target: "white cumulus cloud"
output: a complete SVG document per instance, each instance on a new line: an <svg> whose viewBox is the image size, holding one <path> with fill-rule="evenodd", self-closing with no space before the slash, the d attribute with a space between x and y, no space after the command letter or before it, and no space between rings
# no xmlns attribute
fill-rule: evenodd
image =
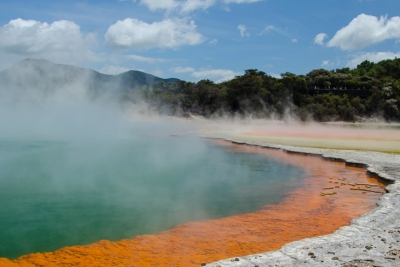
<svg viewBox="0 0 400 267"><path fill-rule="evenodd" d="M247 27L246 29L245 25L239 24L241 25L237 25L239 26L237 27L239 31L241 36L243 37L245 36L249 36L249 34L247 32Z"/></svg>
<svg viewBox="0 0 400 267"><path fill-rule="evenodd" d="M355 67L359 64L366 60L377 63L378 62L383 60L388 59L400 58L400 52L396 53L391 52L387 51L389 52L371 52L355 55L354 58L347 63L347 66L350 67L354 68Z"/></svg>
<svg viewBox="0 0 400 267"><path fill-rule="evenodd" d="M19 18L12 20L7 24L3 25L0 29L0 50L8 54L12 54L27 57L35 56L55 61L59 61L71 63L79 62L84 60L95 59L95 55L91 50L96 43L96 36L91 33L85 34L81 32L79 25L67 20L56 21L50 24L46 22L41 22L33 20L24 20Z"/></svg>
<svg viewBox="0 0 400 267"><path fill-rule="evenodd" d="M354 50L364 48L364 47L390 39L396 39L400 38L400 17L396 16L389 19L385 15L379 18L371 15L361 14L355 18L346 26L336 32L335 36L327 43L327 47L339 47L343 50Z"/></svg>
<svg viewBox="0 0 400 267"><path fill-rule="evenodd" d="M323 45L324 44L324 40L327 36L327 34L323 33L319 33L319 35L318 33L314 39L314 43L319 45Z"/></svg>
<svg viewBox="0 0 400 267"><path fill-rule="evenodd" d="M118 21L109 27L105 35L106 45L113 48L122 49L147 49L156 47L161 48L168 48L172 49L186 45L196 45L203 42L205 39L201 34L197 32L195 23L186 19L168 19L158 22L154 22L150 24L137 19L127 18L127 19Z"/></svg>

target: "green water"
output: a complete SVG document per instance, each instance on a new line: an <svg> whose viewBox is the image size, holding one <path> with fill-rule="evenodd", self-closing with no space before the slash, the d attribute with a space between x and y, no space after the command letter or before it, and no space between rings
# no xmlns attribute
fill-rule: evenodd
<svg viewBox="0 0 400 267"><path fill-rule="evenodd" d="M87 244L103 239L118 240L141 234L155 233L185 222L225 217L230 215L255 211L264 205L278 203L284 195L298 186L305 174L302 169L278 162L264 155L230 152L215 144L201 139L152 136L141 136L140 138L124 139L116 141L95 140L60 142L26 141L0 141L0 257L16 258L21 255L34 252L52 251L68 245Z"/></svg>

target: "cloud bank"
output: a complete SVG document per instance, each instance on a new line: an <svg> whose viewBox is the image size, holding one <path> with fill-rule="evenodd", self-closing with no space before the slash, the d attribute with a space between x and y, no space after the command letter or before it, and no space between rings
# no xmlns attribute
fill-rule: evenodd
<svg viewBox="0 0 400 267"><path fill-rule="evenodd" d="M91 50L96 43L96 36L92 33L85 34L80 31L80 26L71 21L65 20L56 21L50 24L46 22L41 22L33 20L24 20L20 18L12 20L7 24L3 25L0 29L0 49L7 53L27 57L33 56L66 62L78 62L95 58L94 54Z"/></svg>

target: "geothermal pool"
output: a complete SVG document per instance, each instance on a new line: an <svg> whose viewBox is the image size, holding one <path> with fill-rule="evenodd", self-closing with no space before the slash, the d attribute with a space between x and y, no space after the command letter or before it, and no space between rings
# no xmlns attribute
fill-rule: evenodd
<svg viewBox="0 0 400 267"><path fill-rule="evenodd" d="M137 135L131 138L115 138L58 141L26 140L0 140L0 257L15 258L28 253L53 251L65 246L89 244L104 239L115 241L143 234L154 234L186 222L220 218L236 214L255 212L267 204L279 204L287 194L300 186L306 174L305 170L298 166L280 161L267 155L229 150L218 144L194 137L176 137L157 135Z"/></svg>

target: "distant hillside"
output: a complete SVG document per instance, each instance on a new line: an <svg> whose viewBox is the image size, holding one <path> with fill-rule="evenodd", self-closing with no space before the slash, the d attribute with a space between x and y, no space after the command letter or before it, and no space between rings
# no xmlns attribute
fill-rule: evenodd
<svg viewBox="0 0 400 267"><path fill-rule="evenodd" d="M109 75L103 74L91 69L81 68L72 65L56 64L47 60L33 59L25 59L12 67L0 72L0 90L24 92L36 90L46 95L58 90L72 86L85 88L93 95L104 93L125 93L140 88L147 87L151 88L155 83L162 82L166 84L178 81L178 79L172 78L168 79L164 79L142 72L133 70L117 75Z"/></svg>

